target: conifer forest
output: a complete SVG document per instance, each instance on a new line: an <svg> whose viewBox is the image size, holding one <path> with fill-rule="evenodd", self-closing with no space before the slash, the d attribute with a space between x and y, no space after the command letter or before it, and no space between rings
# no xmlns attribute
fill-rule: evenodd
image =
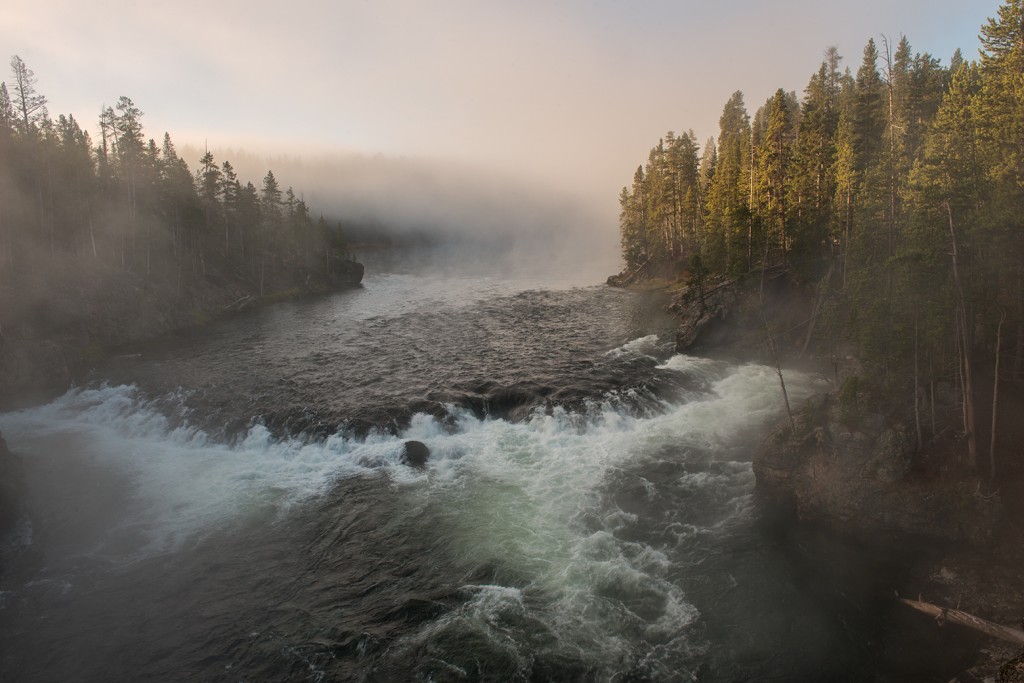
<svg viewBox="0 0 1024 683"><path fill-rule="evenodd" d="M0 277L14 279L45 269L82 269L96 273L132 273L151 283L178 285L184 278L212 274L245 280L262 296L272 279L282 285L329 279L345 268L346 255L339 228L312 216L309 205L290 188L282 189L272 170L267 172L260 186L240 180L229 160L219 161L207 150L193 173L188 162L180 157L168 132L159 141L145 136L142 110L128 97L121 96L114 106L102 106L97 120L98 140L88 132L92 122L83 124L70 115L49 116L46 96L38 91L36 75L17 54L10 59L10 79L0 84Z"/></svg>
<svg viewBox="0 0 1024 683"><path fill-rule="evenodd" d="M692 132L664 134L620 194L621 247L628 278L688 270L690 281L703 288L710 278L758 279L766 269L786 268L815 293L803 346L824 355L857 357L862 371L845 379L842 394L849 400L906 404L914 411L919 442L941 428L935 416L935 386L956 387L967 466L989 470L990 445L978 435L995 435L996 424L982 430L977 414L979 401L998 403L1000 387L1024 378L1024 4L1008 1L980 31L981 50L976 60L956 52L946 65L929 53L915 52L908 38L869 40L854 68L845 65L836 48L829 48L801 94L780 89L750 115L742 92L735 92L722 109L719 135L700 145Z"/></svg>

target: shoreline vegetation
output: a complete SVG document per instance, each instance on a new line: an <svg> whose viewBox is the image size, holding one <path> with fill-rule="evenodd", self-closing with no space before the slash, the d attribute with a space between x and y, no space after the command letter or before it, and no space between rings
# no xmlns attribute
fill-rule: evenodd
<svg viewBox="0 0 1024 683"><path fill-rule="evenodd" d="M678 351L754 358L779 369L782 403L786 368L814 368L833 383L831 392L794 407L753 459L760 497L787 508L801 521L890 548L913 542L939 554L911 572L924 599L1003 624L1020 624L1024 557L1024 466L1019 447L1024 435L1024 251L1024 3L1012 0L981 28L980 59L968 62L957 50L947 66L927 53L913 53L908 39L868 41L855 73L841 67L841 56L831 47L801 96L781 89L750 117L739 91L724 105L718 137L699 147L693 133L664 135L620 194L620 231L625 270L608 278L608 285L635 288L665 287L676 295L671 309L679 315ZM1019 653L1019 646L984 646L977 665L963 680L996 675L999 663Z"/></svg>
<svg viewBox="0 0 1024 683"><path fill-rule="evenodd" d="M159 144L143 135L142 112L128 96L100 110L97 141L70 114L50 118L46 97L37 91L35 75L18 55L10 59L11 78L0 84L0 410L59 395L82 370L108 352L271 302L360 284L364 267L353 258L340 223L329 223L323 215L315 219L305 200L290 187L283 189L271 170L266 173L259 188L240 179L227 159L219 163L206 151L194 172L178 154L168 132Z"/></svg>

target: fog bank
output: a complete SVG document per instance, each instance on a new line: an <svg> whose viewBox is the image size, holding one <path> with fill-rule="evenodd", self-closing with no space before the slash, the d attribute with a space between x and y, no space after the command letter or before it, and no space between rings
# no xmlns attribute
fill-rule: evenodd
<svg viewBox="0 0 1024 683"><path fill-rule="evenodd" d="M518 177L468 165L424 159L335 153L309 157L260 155L243 150L213 148L217 162L230 161L242 181L250 181L259 188L268 170L272 170L282 188L290 187L307 202L315 219L321 215L332 224L340 222L354 244L385 241L439 245L468 250L501 251L512 256L520 252L524 258L572 262L597 261L618 267L617 217L579 196ZM200 157L203 151L182 145L181 154L186 160Z"/></svg>

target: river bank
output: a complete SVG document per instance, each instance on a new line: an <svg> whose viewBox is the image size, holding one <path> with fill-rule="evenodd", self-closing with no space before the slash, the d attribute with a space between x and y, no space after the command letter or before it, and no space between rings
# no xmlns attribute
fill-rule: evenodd
<svg viewBox="0 0 1024 683"><path fill-rule="evenodd" d="M833 389L792 407L792 416L772 430L754 456L753 466L761 503L805 526L821 529L823 533L867 543L879 554L903 554L909 546L928 550L907 564L901 589L945 607L955 607L998 623L1019 626L1024 595L1024 579L1019 570L1024 564L1024 483L1011 446L1021 435L1014 419L1024 404L1011 388L1000 406L1000 423L1005 425L994 456L1001 464L1002 475L997 481L965 469L960 454L964 446L956 434L957 406L952 391L939 391L940 426L923 447L918 447L914 412L896 402L876 403L849 391L862 371L856 359L830 349L828 356L816 351L812 340L816 294L778 271L746 284L733 280L688 285L664 281L658 285L676 294L670 309L678 316L677 351L752 360L779 367L783 380L788 369L810 370L829 380ZM1021 653L1019 646L983 638L978 641L976 662L959 676L961 681L994 680L1001 666ZM918 628L937 628L920 616ZM978 637L964 631L965 643Z"/></svg>
<svg viewBox="0 0 1024 683"><path fill-rule="evenodd" d="M220 319L287 299L360 285L364 266L354 260L334 259L329 275L282 268L267 271L264 277L255 279L218 263L211 263L201 272L181 272L173 276L153 277L82 263L80 259L71 259L43 270L10 273L0 287L0 411L32 404L61 394L91 366L119 348L156 339L170 333L203 326Z"/></svg>

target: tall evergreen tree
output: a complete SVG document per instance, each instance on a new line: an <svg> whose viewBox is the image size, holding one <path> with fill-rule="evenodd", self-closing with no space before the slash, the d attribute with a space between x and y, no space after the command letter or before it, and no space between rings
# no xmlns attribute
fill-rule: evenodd
<svg viewBox="0 0 1024 683"><path fill-rule="evenodd" d="M980 67L981 89L975 103L980 151L986 161L989 183L987 213L990 219L974 248L987 251L991 254L990 264L991 291L987 301L1014 313L1010 322L1016 329L1015 358L1012 374L1016 377L1024 376L1024 232L1021 228L1020 206L1024 206L1024 0L1009 0L1000 7L996 17L990 19L981 31L982 50ZM990 320L998 317L993 313Z"/></svg>
<svg viewBox="0 0 1024 683"><path fill-rule="evenodd" d="M7 88L6 83L0 81L0 142L9 138L15 130L15 112Z"/></svg>
<svg viewBox="0 0 1024 683"><path fill-rule="evenodd" d="M780 88L769 102L765 119L765 128L757 148L757 164L755 184L758 190L758 208L766 234L764 236L766 253L772 246L780 252L782 264L786 263L788 250L787 239L789 177L791 148L796 135L790 112L790 104L784 90Z"/></svg>
<svg viewBox="0 0 1024 683"><path fill-rule="evenodd" d="M839 241L832 236L833 202L836 192L836 141L840 112L840 91L841 75L838 70L841 59L835 47L829 49L817 73L813 75L805 91L798 137L793 154L792 200L796 207L793 229L794 249L800 262L810 266L818 255L826 252L833 260L837 255L835 247Z"/></svg>
<svg viewBox="0 0 1024 683"><path fill-rule="evenodd" d="M15 113L16 130L25 138L33 137L40 122L47 118L46 97L37 92L35 86L37 81L34 73L19 56L15 55L11 58L10 64L12 72L13 106Z"/></svg>
<svg viewBox="0 0 1024 683"><path fill-rule="evenodd" d="M704 265L732 272L749 270L753 257L753 226L749 203L751 149L751 134L750 119L745 107L742 92L737 91L730 97L719 120L720 129L717 151L717 163L707 200L708 223L710 235L705 239L703 261Z"/></svg>

